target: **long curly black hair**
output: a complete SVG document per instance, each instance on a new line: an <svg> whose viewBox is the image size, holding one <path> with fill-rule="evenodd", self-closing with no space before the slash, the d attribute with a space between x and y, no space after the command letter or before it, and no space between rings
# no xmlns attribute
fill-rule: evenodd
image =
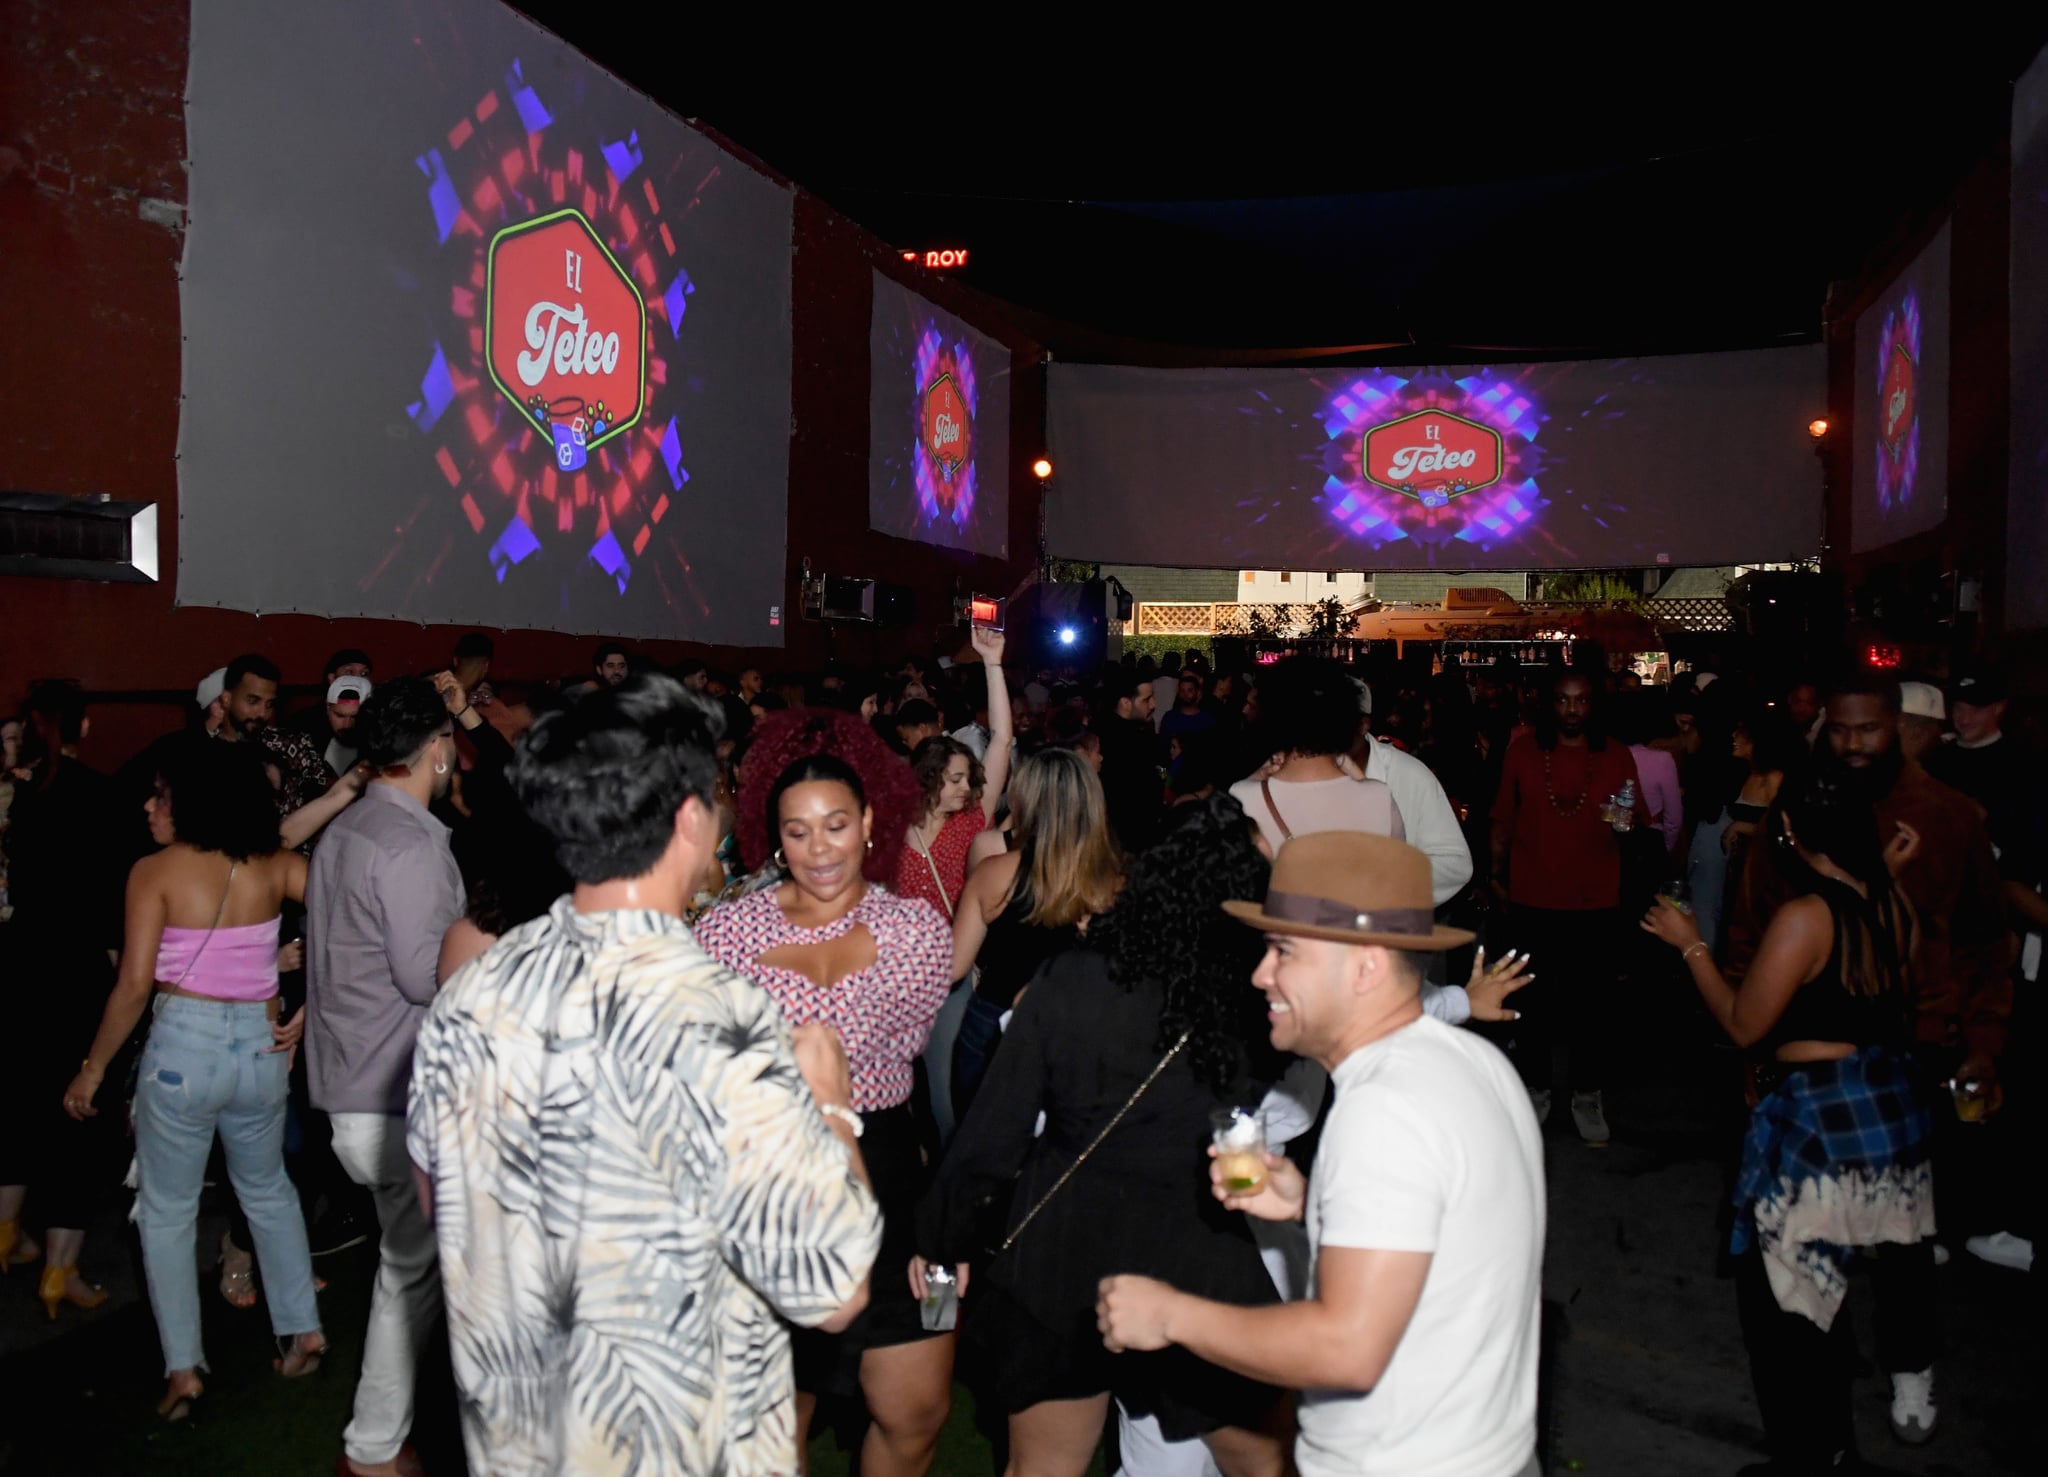
<svg viewBox="0 0 2048 1477"><path fill-rule="evenodd" d="M1187 1057L1198 1078L1222 1094L1244 1075L1250 1053L1265 1037L1264 1002L1250 981L1264 951L1262 936L1222 911L1225 900L1263 901L1271 867L1255 843L1255 828L1236 799L1220 794L1176 808L1167 833L1135 861L1114 907L1090 928L1090 943L1104 952L1112 979L1128 990L1143 979L1158 979L1165 989L1156 1050L1162 1053L1187 1031Z"/></svg>

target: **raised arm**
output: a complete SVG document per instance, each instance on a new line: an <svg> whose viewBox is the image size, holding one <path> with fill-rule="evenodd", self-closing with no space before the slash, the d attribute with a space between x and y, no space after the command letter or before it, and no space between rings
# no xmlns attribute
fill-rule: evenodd
<svg viewBox="0 0 2048 1477"><path fill-rule="evenodd" d="M987 687L990 740L983 762L984 780L981 802L984 817L993 822L1010 773L1013 724L1010 696L1002 663L1005 646L1004 633L977 624L971 631L972 643L983 664Z"/></svg>
<svg viewBox="0 0 2048 1477"><path fill-rule="evenodd" d="M295 851L307 843L363 793L367 777L367 770L361 765L352 768L328 787L324 794L289 814L279 825L284 848Z"/></svg>

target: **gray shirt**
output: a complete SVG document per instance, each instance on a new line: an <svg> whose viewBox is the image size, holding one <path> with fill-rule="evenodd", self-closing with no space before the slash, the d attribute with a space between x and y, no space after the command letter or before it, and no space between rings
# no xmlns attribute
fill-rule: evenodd
<svg viewBox="0 0 2048 1477"><path fill-rule="evenodd" d="M308 1018L305 1041L313 1106L329 1112L404 1113L417 1033L436 992L439 949L444 935L465 909L465 895L446 827L396 785L372 782L358 801L328 826L312 860L307 891Z"/></svg>

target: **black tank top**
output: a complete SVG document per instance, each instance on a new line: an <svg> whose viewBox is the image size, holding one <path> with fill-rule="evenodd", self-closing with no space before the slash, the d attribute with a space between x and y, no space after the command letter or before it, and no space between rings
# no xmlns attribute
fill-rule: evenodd
<svg viewBox="0 0 2048 1477"><path fill-rule="evenodd" d="M1849 894L1840 899L1832 895L1837 889L1822 892L1836 927L1836 940L1820 973L1796 991L1769 1038L1771 1049L1792 1041L1842 1042L1857 1047L1903 1045L1907 1040L1910 1021L1904 980L1896 981L1893 988L1877 995L1853 994L1842 981L1842 928L1857 926L1856 918L1844 911L1857 906Z"/></svg>
<svg viewBox="0 0 2048 1477"><path fill-rule="evenodd" d="M1075 925L1049 926L1026 922L1036 903L1025 890L1018 888L998 918L990 923L976 962L980 971L975 994L1005 1011L1014 1008L1016 997L1049 959L1075 946L1080 936Z"/></svg>

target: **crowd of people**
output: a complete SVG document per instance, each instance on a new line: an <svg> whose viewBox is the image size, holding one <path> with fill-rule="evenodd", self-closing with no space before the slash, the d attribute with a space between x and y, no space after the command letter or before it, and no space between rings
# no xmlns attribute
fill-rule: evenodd
<svg viewBox="0 0 2048 1477"><path fill-rule="evenodd" d="M374 1235L379 1259L341 1471L409 1474L416 1366L445 1328L474 1471L790 1473L829 1424L872 1476L929 1472L960 1382L1009 1472L1080 1475L1111 1425L1125 1473L1535 1473L1546 1122L1560 1085L1584 1147L1612 1141L1606 1089L1626 1071L1641 990L1696 991L1701 1028L1724 1034L1749 1120L1730 1156L1730 1257L1773 1474L1839 1470L1853 1459L1846 1279L1860 1262L1875 1275L1894 1432L1911 1443L1936 1433L1937 1258L1950 1249L2030 1269L2031 1209L2007 1167L2032 1144L2026 995L2041 961L2041 791L1994 668L1961 669L1944 688L1850 667L1776 688L1711 663L1652 689L1584 647L1575 666L1443 669L1298 656L1234 671L1195 651L1083 671L1009 666L1003 633L977 626L939 659L787 679L689 662L664 673L618 642L560 682L494 683L491 637L465 635L441 671L380 679L367 652L336 651L304 712L280 713L281 671L251 653L199 681L186 723L107 776L79 760L91 715L75 686L42 684L3 736L9 1134L0 1138L0 1269L39 1261L48 1316L104 1298L78 1271L85 1234L128 1161L171 1422L204 1399L197 1232L209 1177L232 1189L219 1294L269 1316L281 1378L304 1378L328 1359L315 1258Z"/></svg>

